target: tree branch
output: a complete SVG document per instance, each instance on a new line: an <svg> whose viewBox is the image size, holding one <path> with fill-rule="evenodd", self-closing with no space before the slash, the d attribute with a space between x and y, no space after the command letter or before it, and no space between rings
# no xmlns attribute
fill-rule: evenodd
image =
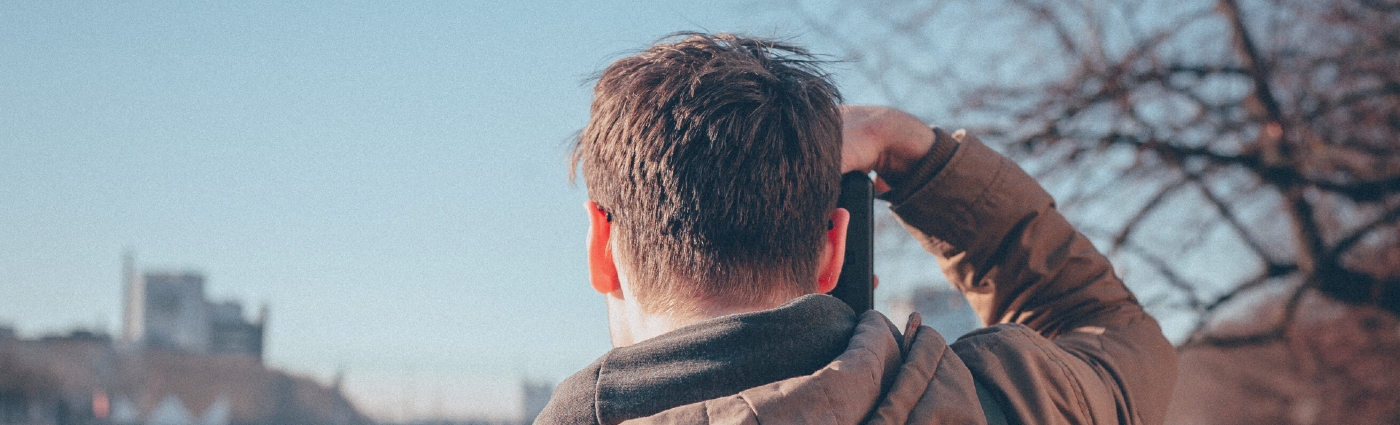
<svg viewBox="0 0 1400 425"><path fill-rule="evenodd" d="M1204 310L1205 304L1196 288L1178 275L1169 263L1163 259L1149 252L1138 245L1129 243L1125 246L1145 261L1151 264L1156 270L1160 274L1165 278L1168 284L1185 294L1187 299L1187 304L1194 313L1201 314Z"/></svg>
<svg viewBox="0 0 1400 425"><path fill-rule="evenodd" d="M1349 183L1339 183L1322 180L1311 180L1305 181L1320 189L1340 194L1354 201L1361 202L1371 202L1380 200L1383 196L1400 191L1400 174L1386 179L1361 181Z"/></svg>
<svg viewBox="0 0 1400 425"><path fill-rule="evenodd" d="M1120 231L1114 237L1110 250L1110 254L1120 249L1139 224L1166 199L1173 193L1181 187L1186 184L1187 180L1178 180L1162 189L1155 195L1130 218Z"/></svg>
<svg viewBox="0 0 1400 425"><path fill-rule="evenodd" d="M1191 334L1201 333L1212 318L1216 310L1227 303L1233 300L1238 296L1262 286L1271 279L1284 276L1298 271L1298 266L1290 264L1268 264L1259 275L1234 287L1234 288L1202 307L1202 313L1197 319L1197 324Z"/></svg>
<svg viewBox="0 0 1400 425"><path fill-rule="evenodd" d="M1219 214L1252 250L1267 264L1274 264L1270 254L1248 229L1243 224L1230 206L1217 196L1205 183L1202 176L1192 173L1189 178L1196 183L1202 194L1216 209Z"/></svg>
<svg viewBox="0 0 1400 425"><path fill-rule="evenodd" d="M1239 49L1243 68L1248 71L1254 84L1254 94L1267 114L1267 118L1274 124L1282 124L1283 110L1276 99L1270 86L1269 70L1256 45L1246 27L1239 7L1236 0L1218 0L1219 9L1229 22L1237 49Z"/></svg>
<svg viewBox="0 0 1400 425"><path fill-rule="evenodd" d="M1218 335L1204 332L1198 329L1179 349L1203 347L1210 347L1228 349L1259 345L1280 341L1284 341L1287 337L1287 330L1296 319L1298 307L1307 291L1314 286L1310 283L1306 283L1296 287L1283 307L1282 316L1278 322L1263 331L1248 333L1240 335Z"/></svg>
<svg viewBox="0 0 1400 425"><path fill-rule="evenodd" d="M1011 0L1028 11L1039 20L1050 26L1059 42L1070 56L1077 56L1081 58L1081 65L1087 66L1089 63L1089 59L1087 55L1082 54L1079 48L1075 42L1072 35L1074 32L1065 27L1064 23L1054 15L1050 8L1042 4L1033 4L1027 0Z"/></svg>
<svg viewBox="0 0 1400 425"><path fill-rule="evenodd" d="M1339 257L1350 249L1363 238L1382 225L1391 224L1400 218L1400 207L1396 207L1390 209L1377 218L1356 229L1346 236L1340 239L1333 247L1328 256Z"/></svg>

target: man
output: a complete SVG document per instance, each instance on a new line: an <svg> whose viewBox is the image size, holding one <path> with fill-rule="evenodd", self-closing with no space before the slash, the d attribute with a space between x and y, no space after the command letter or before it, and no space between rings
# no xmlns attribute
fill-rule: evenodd
<svg viewBox="0 0 1400 425"><path fill-rule="evenodd" d="M951 135L901 112L883 108L839 106L838 93L803 50L773 42L724 35L690 35L611 64L597 82L590 120L574 149L588 188L590 282L605 298L614 350L560 384L537 423L950 423L1161 423L1176 371L1172 348L1099 253L1055 211L1053 201L1029 176L971 136ZM834 206L841 172L873 170L894 212L938 260L952 283L964 292L988 328L971 333L950 346L932 329L913 324L902 333L877 311L858 314L829 295L842 266L848 212Z"/></svg>

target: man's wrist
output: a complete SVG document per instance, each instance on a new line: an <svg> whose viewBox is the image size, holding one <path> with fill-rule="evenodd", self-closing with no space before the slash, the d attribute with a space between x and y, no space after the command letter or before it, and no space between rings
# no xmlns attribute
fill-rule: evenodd
<svg viewBox="0 0 1400 425"><path fill-rule="evenodd" d="M897 143L887 146L883 160L874 171L888 184L899 185L907 181L915 172L924 159L938 141L938 137L932 128L915 119L905 124Z"/></svg>
<svg viewBox="0 0 1400 425"><path fill-rule="evenodd" d="M910 196L931 181L952 159L960 145L959 141L938 127L927 127L932 135L933 140L925 153L921 156L901 174L894 176L893 180L881 174L881 179L886 181L892 190L881 194L877 197L897 205L903 202Z"/></svg>

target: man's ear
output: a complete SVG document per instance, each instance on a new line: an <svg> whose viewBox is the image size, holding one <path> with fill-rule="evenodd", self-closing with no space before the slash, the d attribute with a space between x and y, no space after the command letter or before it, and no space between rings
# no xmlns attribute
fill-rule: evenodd
<svg viewBox="0 0 1400 425"><path fill-rule="evenodd" d="M818 267L818 292L823 294L831 292L836 286L843 266L846 240L846 234L851 214L843 208L835 208L829 218L829 228L826 233L822 254Z"/></svg>
<svg viewBox="0 0 1400 425"><path fill-rule="evenodd" d="M611 226L609 214L598 207L596 203L588 200L585 204L590 223L587 242L587 251L591 286L598 292L604 294L610 294L620 289L618 274L610 242L610 234Z"/></svg>

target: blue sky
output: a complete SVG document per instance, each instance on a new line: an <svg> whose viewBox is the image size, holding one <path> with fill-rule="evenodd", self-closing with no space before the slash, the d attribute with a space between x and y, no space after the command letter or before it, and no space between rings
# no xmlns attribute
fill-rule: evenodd
<svg viewBox="0 0 1400 425"><path fill-rule="evenodd" d="M121 252L133 248L141 269L192 269L206 273L211 297L271 306L267 356L269 364L326 381L343 369L347 391L363 409L383 418L514 414L520 377L560 380L608 350L603 302L587 285L583 260L584 191L566 182L565 143L587 120L591 75L612 61L676 30L729 31L788 36L811 43L801 24L781 7L744 2L300 2L54 2L0 3L0 224L0 320L29 337L84 326L119 332Z"/></svg>
<svg viewBox="0 0 1400 425"><path fill-rule="evenodd" d="M676 31L736 32L781 37L851 62L828 65L849 103L885 103L887 97L939 123L961 83L1027 84L1056 61L1012 38L1021 20L970 20L1003 12L987 2L893 2L841 9L842 0L776 2L724 0L713 2L635 1L581 2L140 2L94 1L0 2L0 322L29 337L84 327L119 332L121 253L132 248L141 269L201 271L211 298L241 300L250 311L265 303L271 309L266 357L270 365L327 382L343 371L345 390L361 409L381 419L516 415L521 378L559 381L609 349L602 298L588 287L584 262L585 192L568 184L567 143L587 121L591 76L611 62ZM879 243L877 307L913 286L941 281L936 265L908 239ZM792 12L798 7L830 20L846 38L825 39ZM930 37L891 37L887 23L924 18L913 27ZM1169 335L1190 325L1166 321Z"/></svg>

